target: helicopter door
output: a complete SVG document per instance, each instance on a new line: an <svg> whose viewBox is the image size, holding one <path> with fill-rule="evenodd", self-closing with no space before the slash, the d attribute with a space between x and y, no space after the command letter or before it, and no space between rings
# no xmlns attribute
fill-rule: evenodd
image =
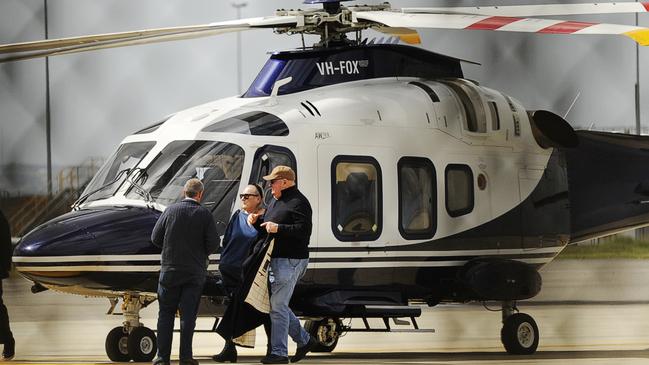
<svg viewBox="0 0 649 365"><path fill-rule="evenodd" d="M327 145L321 144L318 148L317 156L318 204L319 218L313 231L318 233L318 246L315 281L320 284L331 285L378 285L392 282L394 269L392 263L386 261L386 242L390 240L391 230L382 222L397 219L395 202L384 199L383 191L396 191L396 180L388 176L389 166L396 165L392 149L371 146L347 145Z"/></svg>
<svg viewBox="0 0 649 365"><path fill-rule="evenodd" d="M269 182L263 180L263 176L269 175L273 168L280 165L289 166L296 172L296 185L298 184L296 159L293 153L288 148L274 145L266 145L256 150L254 158L252 169L249 181L250 184L258 184L264 189L264 202L266 206L271 202L272 196Z"/></svg>

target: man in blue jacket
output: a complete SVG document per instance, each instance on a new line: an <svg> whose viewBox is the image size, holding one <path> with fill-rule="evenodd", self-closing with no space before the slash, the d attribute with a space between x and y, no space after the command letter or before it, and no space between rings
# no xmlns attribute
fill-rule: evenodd
<svg viewBox="0 0 649 365"><path fill-rule="evenodd" d="M159 218L153 230L151 238L154 245L162 248L161 267L158 288L159 313L157 326L158 352L153 364L158 365L166 365L170 363L170 358L175 312L180 309L180 365L198 365L192 354L192 342L198 308L207 272L208 256L216 251L219 245L219 238L213 218L209 210L200 204L203 194L203 183L195 178L187 181L183 188L184 197L182 201L169 206Z"/></svg>

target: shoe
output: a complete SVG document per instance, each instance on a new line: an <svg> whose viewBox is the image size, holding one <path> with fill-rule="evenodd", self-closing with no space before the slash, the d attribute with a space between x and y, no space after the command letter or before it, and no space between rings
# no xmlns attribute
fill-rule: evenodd
<svg viewBox="0 0 649 365"><path fill-rule="evenodd" d="M233 342L227 341L223 349L219 354L212 356L213 361L221 363L225 362L236 363L237 361L237 352L236 347Z"/></svg>
<svg viewBox="0 0 649 365"><path fill-rule="evenodd" d="M12 359L15 355L15 341L13 337L8 341L8 342L4 344L4 348L2 354L2 360L7 361Z"/></svg>
<svg viewBox="0 0 649 365"><path fill-rule="evenodd" d="M153 360L152 365L170 365L170 361L167 361L161 358L157 357Z"/></svg>
<svg viewBox="0 0 649 365"><path fill-rule="evenodd" d="M180 365L199 365L199 364L198 360L191 358L193 359L180 359L179 364Z"/></svg>
<svg viewBox="0 0 649 365"><path fill-rule="evenodd" d="M294 363L299 361L303 359L309 351L311 351L316 344L316 340L312 337L310 337L308 341L305 345L302 346L297 348L296 351L295 355L291 358L291 363Z"/></svg>
<svg viewBox="0 0 649 365"><path fill-rule="evenodd" d="M264 364L288 364L289 362L288 357L281 356L277 355L271 353L271 354L266 356L262 358L260 362Z"/></svg>

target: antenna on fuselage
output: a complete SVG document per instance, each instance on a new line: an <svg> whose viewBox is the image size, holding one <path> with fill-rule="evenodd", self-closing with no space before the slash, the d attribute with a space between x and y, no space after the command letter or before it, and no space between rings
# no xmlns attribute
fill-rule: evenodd
<svg viewBox="0 0 649 365"><path fill-rule="evenodd" d="M565 114L564 113L563 119L567 120L566 118L569 113L572 109L575 104L579 98L581 94L581 92L578 92L576 96L569 107Z"/></svg>
<svg viewBox="0 0 649 365"><path fill-rule="evenodd" d="M285 85L291 82L292 81L292 77L287 77L276 81L273 85L272 90L270 96L271 104L273 105L277 103L275 99L276 99L280 87Z"/></svg>

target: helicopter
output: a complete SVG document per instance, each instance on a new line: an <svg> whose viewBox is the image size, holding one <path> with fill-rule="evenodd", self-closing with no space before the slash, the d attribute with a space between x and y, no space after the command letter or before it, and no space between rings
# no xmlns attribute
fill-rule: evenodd
<svg viewBox="0 0 649 365"><path fill-rule="evenodd" d="M222 230L235 207L237 193L248 183L263 183L262 177L279 165L291 166L297 173L297 184L314 208L309 267L290 304L318 341L317 351L332 352L345 331L372 331L367 318L382 318L386 331L405 317L416 331L420 304L500 301L502 314L501 340L507 353L532 355L538 348L540 333L534 318L518 311L516 303L539 294L543 282L538 272L570 243L649 224L649 173L643 171L649 139L639 136L574 130L564 118L547 110L528 110L515 98L465 78L461 65L467 61L400 44L365 41L361 32L373 29L412 45L420 42L415 28L482 30L559 34L624 35L642 45L649 45L649 29L642 27L533 18L539 16L649 12L649 3L560 4L477 7L392 9L390 4L344 6L339 0L306 0L307 4L322 4L322 8L278 10L275 15L192 26L155 29L0 45L0 63L110 48L201 37L257 29L270 29L279 34L320 36L313 46L273 53L245 93L174 113L126 137L96 174L70 212L41 225L21 238L12 258L20 275L34 282L33 292L50 289L65 293L108 297L112 314L120 299L124 322L106 335L106 353L112 361L151 361L156 351L155 333L140 322L139 311L155 301L161 251L150 243L150 232L164 208L180 199L184 181L195 176L205 183L204 203ZM218 284L218 256L210 255L210 279L204 290L203 314L221 315L225 296ZM351 328L342 319L361 318L366 328Z"/></svg>

